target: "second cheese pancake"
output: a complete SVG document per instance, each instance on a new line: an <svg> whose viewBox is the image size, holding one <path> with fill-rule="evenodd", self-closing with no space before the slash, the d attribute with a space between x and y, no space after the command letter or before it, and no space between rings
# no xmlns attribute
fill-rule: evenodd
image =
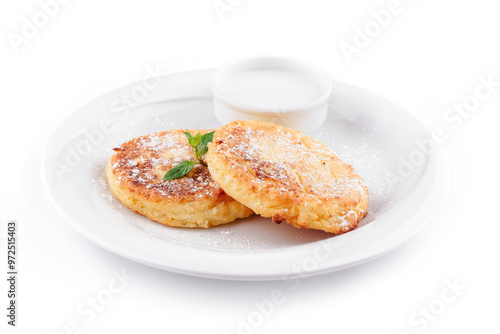
<svg viewBox="0 0 500 334"><path fill-rule="evenodd" d="M254 121L234 121L216 131L206 158L210 172L215 181L233 198L252 209L256 213L264 217L271 217L276 224L284 221L296 227L315 229L338 234L355 229L360 221L367 213L368 201L368 190L360 176L354 171L353 167L345 163L327 146L297 131L270 123Z"/></svg>

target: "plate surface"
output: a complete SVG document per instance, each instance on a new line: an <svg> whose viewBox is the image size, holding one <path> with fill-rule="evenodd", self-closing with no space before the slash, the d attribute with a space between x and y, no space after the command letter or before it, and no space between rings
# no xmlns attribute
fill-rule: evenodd
<svg viewBox="0 0 500 334"><path fill-rule="evenodd" d="M433 146L424 127L409 113L388 101L358 88L334 81L327 120L321 128L309 134L331 147L345 161L351 164L364 179L370 192L369 213L356 230L337 236L314 230L300 230L286 224L277 225L266 219L255 216L206 230L172 228L158 224L130 211L111 195L104 174L105 167L114 147L131 138L149 133L179 128L216 128L220 126L213 114L210 80L213 74L212 70L172 74L156 78L156 84L141 82L122 87L91 102L71 115L56 131L47 146L42 163L42 177L49 195L66 220L89 239L102 247L122 256L155 267L175 272L205 277L228 279L257 280L283 279L335 271L368 261L393 249L412 236L432 219L448 189L447 162L442 152Z"/></svg>

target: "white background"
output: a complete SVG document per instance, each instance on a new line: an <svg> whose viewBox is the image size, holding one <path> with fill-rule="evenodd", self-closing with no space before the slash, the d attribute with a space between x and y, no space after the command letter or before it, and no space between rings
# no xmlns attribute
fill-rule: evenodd
<svg viewBox="0 0 500 334"><path fill-rule="evenodd" d="M456 128L447 127L448 140L443 144L451 164L453 183L450 195L438 217L414 239L388 255L358 267L305 280L298 290L287 293L283 302L257 327L242 332L238 322L257 310L253 303L268 299L271 290L283 288L284 282L234 282L196 278L165 272L134 263L95 246L72 229L51 206L40 183L40 160L45 141L60 123L83 104L122 85L143 79L147 66L158 66L166 72L216 67L235 58L256 55L280 55L301 58L321 66L332 78L357 85L387 98L408 109L432 129L443 125L446 110L474 93L480 75L500 80L499 9L492 0L457 1L401 0L400 12L348 62L340 49L341 42L352 43L357 31L374 19L369 13L387 8L390 1L253 0L227 1L235 6L220 19L210 0L168 1L149 0L67 1L39 32L15 49L7 36L21 33L24 17L30 20L41 8L36 0L3 1L0 7L0 78L1 194L2 254L5 254L5 228L8 218L19 221L19 291L18 328L6 326L6 281L1 279L1 328L9 333L126 333L130 332L219 333L276 333L420 333L499 332L499 289L500 219L498 215L500 87ZM108 287L115 271L123 270L136 277L90 321L76 312L78 306ZM459 283L463 288L438 316L419 326L409 321L413 313L438 303L447 281ZM71 331L73 321L79 329Z"/></svg>

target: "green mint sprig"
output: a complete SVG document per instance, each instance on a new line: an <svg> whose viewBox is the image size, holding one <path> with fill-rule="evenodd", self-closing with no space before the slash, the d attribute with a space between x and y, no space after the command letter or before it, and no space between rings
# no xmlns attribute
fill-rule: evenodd
<svg viewBox="0 0 500 334"><path fill-rule="evenodd" d="M198 132L194 137L188 132L183 132L188 139L189 144L192 148L193 153L198 161L183 161L173 168L166 173L163 178L164 181L170 180L182 177L191 171L196 163L198 163L206 167L207 165L202 158L208 151L208 143L212 142L215 130L213 131L202 135Z"/></svg>
<svg viewBox="0 0 500 334"><path fill-rule="evenodd" d="M195 164L195 161L183 161L178 164L178 165L167 172L164 176L163 180L165 181L174 179L179 178L185 175L190 172L193 168Z"/></svg>

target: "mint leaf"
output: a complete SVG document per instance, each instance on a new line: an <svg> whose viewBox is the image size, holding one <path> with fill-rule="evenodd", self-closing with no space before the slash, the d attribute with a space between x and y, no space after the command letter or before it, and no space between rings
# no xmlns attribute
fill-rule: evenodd
<svg viewBox="0 0 500 334"><path fill-rule="evenodd" d="M201 133L198 132L196 136L194 137L193 138L191 146L194 148L198 146L201 140Z"/></svg>
<svg viewBox="0 0 500 334"><path fill-rule="evenodd" d="M165 181L174 179L179 178L185 175L190 172L193 168L195 164L195 161L182 161L176 166L170 170L164 175L163 180Z"/></svg>
<svg viewBox="0 0 500 334"><path fill-rule="evenodd" d="M208 146L207 148L208 143L212 142L215 130L211 132L207 133L202 136L199 145L197 146L197 150L198 152L201 156L207 153L208 151Z"/></svg>
<svg viewBox="0 0 500 334"><path fill-rule="evenodd" d="M189 144L192 148L196 148L199 144L201 140L201 133L198 132L196 136L192 136L189 132L182 132L187 136Z"/></svg>
<svg viewBox="0 0 500 334"><path fill-rule="evenodd" d="M208 151L208 143L213 141L214 131L201 135L200 131L194 137L188 132L183 132L186 136L188 140L189 144L192 148L193 152L198 163L206 167L207 165L202 158ZM163 180L165 181L174 179L179 178L185 175L191 171L196 163L195 161L182 161L176 166L170 170L164 175Z"/></svg>
<svg viewBox="0 0 500 334"><path fill-rule="evenodd" d="M201 145L198 145L196 148L196 156L201 158L204 155L208 152L208 147L206 146L202 148Z"/></svg>

